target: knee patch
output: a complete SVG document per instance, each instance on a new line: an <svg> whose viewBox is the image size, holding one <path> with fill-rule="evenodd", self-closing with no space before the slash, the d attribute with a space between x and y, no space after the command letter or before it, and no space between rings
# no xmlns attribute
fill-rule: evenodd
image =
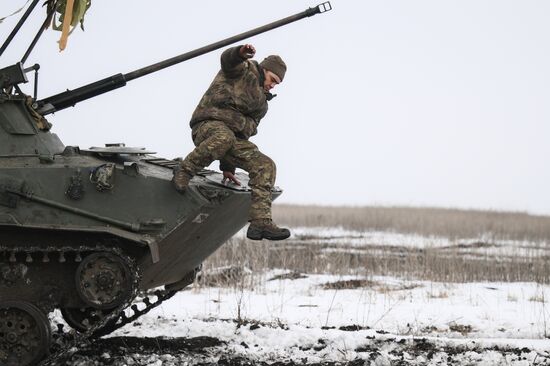
<svg viewBox="0 0 550 366"><path fill-rule="evenodd" d="M231 133L220 134L219 138L220 142L220 144L223 144L229 148L233 146L236 140L236 139L235 135L231 132Z"/></svg>
<svg viewBox="0 0 550 366"><path fill-rule="evenodd" d="M274 161L270 158L266 156L261 157L263 158L258 159L257 169L260 179L266 183L270 184L271 186L274 184L276 176L276 165Z"/></svg>
<svg viewBox="0 0 550 366"><path fill-rule="evenodd" d="M236 140L235 136L232 134L226 133L228 134L220 134L212 137L203 142L200 146L204 145L204 149L208 152L212 160L217 160L223 157L226 153L232 147Z"/></svg>
<svg viewBox="0 0 550 366"><path fill-rule="evenodd" d="M270 172L271 174L275 176L276 172L276 165L274 161L270 158L266 156L264 160L264 165L266 170Z"/></svg>

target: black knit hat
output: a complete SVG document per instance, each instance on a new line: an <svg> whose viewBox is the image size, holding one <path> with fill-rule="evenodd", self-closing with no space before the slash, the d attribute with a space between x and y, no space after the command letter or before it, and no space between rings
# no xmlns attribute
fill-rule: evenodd
<svg viewBox="0 0 550 366"><path fill-rule="evenodd" d="M262 67L272 72L278 76L281 80L281 82L284 78L287 69L286 65L279 55L270 55L265 58L260 64Z"/></svg>

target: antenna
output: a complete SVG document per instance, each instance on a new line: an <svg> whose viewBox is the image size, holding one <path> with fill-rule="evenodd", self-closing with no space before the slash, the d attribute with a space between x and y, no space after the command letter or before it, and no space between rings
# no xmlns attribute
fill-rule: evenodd
<svg viewBox="0 0 550 366"><path fill-rule="evenodd" d="M16 25L15 27L6 40L0 49L0 56L2 55L22 26L34 9L40 0L33 0L33 1L22 17Z"/></svg>

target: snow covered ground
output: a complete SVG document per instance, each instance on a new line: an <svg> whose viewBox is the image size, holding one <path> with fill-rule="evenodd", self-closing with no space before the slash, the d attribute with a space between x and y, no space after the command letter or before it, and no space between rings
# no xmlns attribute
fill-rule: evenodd
<svg viewBox="0 0 550 366"><path fill-rule="evenodd" d="M550 287L529 283L500 283L444 284L421 281L402 281L394 278L380 277L366 279L348 276L313 275L285 277L306 277L293 279L272 279L286 275L278 270L267 275L264 284L257 289L221 288L193 288L182 292L135 323L112 334L113 340L123 337L163 337L192 339L196 337L211 337L223 342L198 355L187 352L161 351L146 355L128 354L120 364L175 365L184 360L190 364L217 363L221 357L242 358L253 364L285 361L290 364L315 363L345 363L383 365L425 365L468 364L495 365L550 365L550 340L545 338L550 334L550 310L544 301L550 294ZM112 358L108 353L101 356Z"/></svg>
<svg viewBox="0 0 550 366"><path fill-rule="evenodd" d="M429 248L466 251L473 253L481 253L485 255L505 254L512 255L550 255L550 244L544 241L538 242L533 242L521 240L505 240L495 238L493 234L488 233L472 238L458 238L454 239L438 236L423 236L415 234L407 234L392 232L368 231L358 231L348 230L338 227L331 228L327 227L299 227L293 229L293 236L284 244L291 245L301 244L312 245L333 245L329 250L338 251L353 249L358 250L370 250L374 247L397 247L431 249ZM244 237L244 231L238 234Z"/></svg>
<svg viewBox="0 0 550 366"><path fill-rule="evenodd" d="M135 322L113 333L105 340L98 342L96 350L78 353L73 357L71 365L89 365L92 359L98 365L201 365L214 364L243 365L270 364L285 365L308 364L341 365L550 365L550 286L529 282L444 283L383 276L348 276L299 273L287 270L271 270L265 273L248 273L228 287L191 286ZM295 230L294 236L284 245L301 244L317 245L322 239L348 249L384 245L444 248L480 242L480 238L457 241L441 238L425 238L412 235L349 232L339 229L304 229ZM547 243L535 243L490 241L493 245L513 248L534 246L547 253ZM100 355L90 358L94 351Z"/></svg>

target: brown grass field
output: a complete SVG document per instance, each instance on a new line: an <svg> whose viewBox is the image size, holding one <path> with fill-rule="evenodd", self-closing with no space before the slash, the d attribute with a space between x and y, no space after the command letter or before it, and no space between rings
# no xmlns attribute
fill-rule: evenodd
<svg viewBox="0 0 550 366"><path fill-rule="evenodd" d="M261 273L274 268L304 273L324 273L365 276L388 275L403 278L447 282L521 282L550 283L550 217L506 212L429 208L397 207L337 207L282 205L274 205L274 219L278 224L290 227L340 227L362 233L375 231L419 235L425 237L446 237L455 244L447 247L414 247L383 245L372 245L350 248L344 243L334 244L326 243L323 238L312 235L305 237L298 236L283 242L251 242L241 234L234 237L205 262L205 273L218 267L248 268L254 273ZM482 241L466 244L462 240L483 237Z"/></svg>
<svg viewBox="0 0 550 366"><path fill-rule="evenodd" d="M274 205L273 214L275 222L294 227L300 226L329 227L340 226L347 229L356 230L394 231L401 233L414 233L426 236L432 235L453 238L469 238L484 234L492 234L495 239L504 239L538 241L550 241L550 216L536 216L523 213L471 210L432 208L398 207L342 207L287 205Z"/></svg>

